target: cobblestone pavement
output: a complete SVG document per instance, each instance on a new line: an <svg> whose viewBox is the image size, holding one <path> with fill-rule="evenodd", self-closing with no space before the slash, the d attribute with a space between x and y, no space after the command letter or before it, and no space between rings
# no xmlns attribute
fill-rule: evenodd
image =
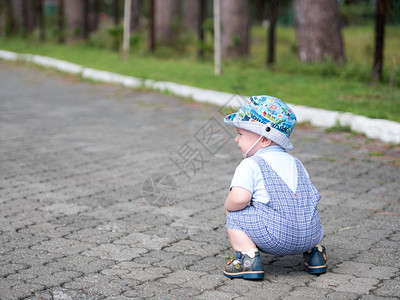
<svg viewBox="0 0 400 300"><path fill-rule="evenodd" d="M233 138L234 131L221 125L222 113L217 107L193 103L170 96L81 81L76 78L48 71L0 62L0 299L238 299L400 299L400 249L399 148L345 133L326 133L318 129L299 126L292 135L296 155L301 159L323 197L319 205L329 259L329 272L320 276L309 275L303 268L301 256L278 257L262 255L266 271L264 281L230 280L221 275L226 256L232 255L224 225L225 221L224 202L233 173L241 157Z"/></svg>

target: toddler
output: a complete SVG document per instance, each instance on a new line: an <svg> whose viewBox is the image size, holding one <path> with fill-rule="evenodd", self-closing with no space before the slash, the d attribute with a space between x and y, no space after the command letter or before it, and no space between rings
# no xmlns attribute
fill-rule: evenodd
<svg viewBox="0 0 400 300"><path fill-rule="evenodd" d="M307 172L299 160L285 151L294 149L289 139L297 118L292 110L281 100L270 96L253 96L247 100L237 113L226 116L224 120L227 124L235 127L238 135L235 139L244 158L236 169L231 184L230 191L225 203L225 207L227 214L227 221L226 225L231 245L236 252L236 258L229 261L224 270L224 275L231 278L260 279L264 278L264 270L259 251L274 255L289 255L304 254L304 264L309 273L318 274L325 273L327 269L327 258L325 248L320 245L323 236L323 232L317 208L317 204L321 197L311 182Z"/></svg>

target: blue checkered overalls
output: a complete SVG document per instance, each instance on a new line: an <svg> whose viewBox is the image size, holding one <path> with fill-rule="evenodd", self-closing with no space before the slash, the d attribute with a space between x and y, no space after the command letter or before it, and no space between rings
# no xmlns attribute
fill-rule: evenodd
<svg viewBox="0 0 400 300"><path fill-rule="evenodd" d="M268 164L264 159L259 156L252 156L252 158L259 166L263 176L265 188L271 200L266 204L261 202L251 201L250 206L238 211L233 211L228 214L226 227L232 229L237 229L245 232L261 251L267 253L275 255L289 255L300 254L314 247L322 240L323 232L317 208L317 204L321 197L306 174L300 162L295 158L298 174L298 182L295 194L283 180Z"/></svg>

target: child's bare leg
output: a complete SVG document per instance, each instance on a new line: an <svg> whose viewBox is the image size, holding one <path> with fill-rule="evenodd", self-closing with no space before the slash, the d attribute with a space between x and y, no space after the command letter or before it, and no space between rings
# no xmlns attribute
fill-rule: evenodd
<svg viewBox="0 0 400 300"><path fill-rule="evenodd" d="M246 252L257 247L244 231L239 230L235 229L227 229L229 238L232 246L233 250L241 252Z"/></svg>

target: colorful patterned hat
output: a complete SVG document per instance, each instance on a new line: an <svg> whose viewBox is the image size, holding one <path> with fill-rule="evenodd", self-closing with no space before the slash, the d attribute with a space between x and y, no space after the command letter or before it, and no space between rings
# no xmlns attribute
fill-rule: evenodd
<svg viewBox="0 0 400 300"><path fill-rule="evenodd" d="M289 137L292 131L296 121L296 117L294 113L284 102L277 98L269 96L263 95L261 96L253 96L249 98L238 112L229 115L225 117L224 122L232 126L250 131L265 137L275 142L287 150L293 150L293 146L289 140Z"/></svg>

